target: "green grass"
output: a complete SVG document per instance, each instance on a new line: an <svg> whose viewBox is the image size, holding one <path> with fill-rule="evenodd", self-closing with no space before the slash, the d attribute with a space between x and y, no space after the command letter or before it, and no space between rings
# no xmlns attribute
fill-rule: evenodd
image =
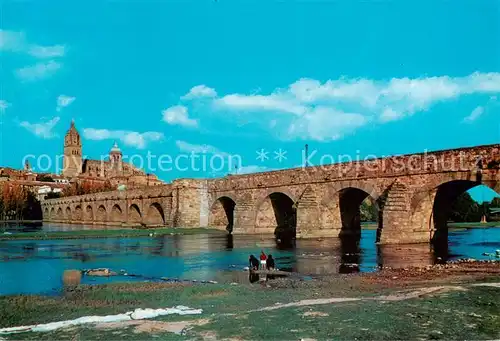
<svg viewBox="0 0 500 341"><path fill-rule="evenodd" d="M457 340L472 339L497 339L500 335L500 291L494 288L474 288L466 292L456 292L430 297L397 302L357 302L334 305L325 305L283 309L274 311L251 313L243 320L228 316L216 317L210 324L195 328L196 333L205 330L214 330L220 338L239 336L244 339L265 340L313 338L319 340L404 340L427 339ZM304 316L304 313L313 311L322 313L329 316Z"/></svg>
<svg viewBox="0 0 500 341"><path fill-rule="evenodd" d="M375 230L378 229L378 223L376 222L361 222L361 229L371 230Z"/></svg>
<svg viewBox="0 0 500 341"><path fill-rule="evenodd" d="M440 339L444 340L487 339L498 339L500 335L500 292L499 288L479 287L468 287L468 291L455 291L403 301L391 302L364 301L336 304L284 308L270 311L249 312L257 308L309 298L328 297L354 297L367 294L354 290L350 292L341 287L336 296L334 287L327 293L308 288L268 288L257 285L163 285L112 284L74 292L58 298L27 296L0 297L0 326L10 326L54 321L78 317L89 314L95 315L120 313L138 307L169 307L180 304L203 309L203 315L185 316L170 315L156 319L166 321L183 321L207 317L211 321L203 326L195 327L184 336L161 331L157 336L162 340L202 340L205 333L217 334L217 339L236 338L248 340L271 340L311 338L322 340L340 339L344 340L367 339L373 340ZM5 336L9 339L67 340L152 339L151 333L136 334L132 327L113 330L94 330L89 325L76 328L47 333L27 333ZM321 313L328 316L304 316L309 312Z"/></svg>
<svg viewBox="0 0 500 341"><path fill-rule="evenodd" d="M462 223L448 223L448 227L453 228L466 228L470 227L475 228L483 228L496 227L500 227L500 222L489 222L485 223L475 222L466 222Z"/></svg>
<svg viewBox="0 0 500 341"><path fill-rule="evenodd" d="M62 231L56 231L52 232L48 231L23 232L8 234L0 234L0 240L24 240L59 239L72 239L87 238L132 237L148 236L152 233L156 235L177 234L191 235L192 234L205 234L209 233L214 234L225 234L224 231L206 228L144 228L138 229L131 228L127 229L106 229L84 230Z"/></svg>

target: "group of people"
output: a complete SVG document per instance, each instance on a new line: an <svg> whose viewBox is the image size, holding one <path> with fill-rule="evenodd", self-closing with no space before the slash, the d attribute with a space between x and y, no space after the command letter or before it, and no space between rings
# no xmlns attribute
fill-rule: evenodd
<svg viewBox="0 0 500 341"><path fill-rule="evenodd" d="M265 254L263 250L261 250L260 258L260 262L254 255L250 255L249 260L249 269L252 270L274 270L275 268L275 263L274 259L271 254L267 255Z"/></svg>

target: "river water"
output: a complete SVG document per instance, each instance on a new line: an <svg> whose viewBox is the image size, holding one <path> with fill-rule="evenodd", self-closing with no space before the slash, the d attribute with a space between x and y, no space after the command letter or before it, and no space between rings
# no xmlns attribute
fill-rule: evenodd
<svg viewBox="0 0 500 341"><path fill-rule="evenodd" d="M248 265L248 255L253 254L258 256L261 250L273 254L279 269L298 272L304 275L319 275L342 273L376 271L379 266L403 267L414 265L427 265L442 261L460 258L491 259L481 254L500 249L500 227L450 230L448 248L435 252L426 244L387 246L375 246L375 230L363 230L360 244L341 242L337 237L320 240L297 240L295 245L277 245L273 239L263 240L255 236L198 235L173 235L149 237L52 240L34 240L0 241L0 295L21 294L58 294L62 287L62 275L65 269L87 269L103 267L118 271L122 270L137 276L120 276L105 278L83 276L82 283L87 284L108 283L114 281L153 281L162 278L189 280L210 280L220 282L249 282L248 273L242 270Z"/></svg>

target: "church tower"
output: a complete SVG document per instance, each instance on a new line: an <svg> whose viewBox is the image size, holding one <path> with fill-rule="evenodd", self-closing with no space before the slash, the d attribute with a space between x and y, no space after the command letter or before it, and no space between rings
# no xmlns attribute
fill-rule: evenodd
<svg viewBox="0 0 500 341"><path fill-rule="evenodd" d="M116 142L115 142L109 153L109 157L111 165L111 168L113 175L117 176L122 175L122 153Z"/></svg>
<svg viewBox="0 0 500 341"><path fill-rule="evenodd" d="M78 175L82 172L82 146L80 136L78 132L75 127L74 120L72 120L70 128L67 132L65 136L64 143L64 153L63 168L62 175L66 177L74 177Z"/></svg>

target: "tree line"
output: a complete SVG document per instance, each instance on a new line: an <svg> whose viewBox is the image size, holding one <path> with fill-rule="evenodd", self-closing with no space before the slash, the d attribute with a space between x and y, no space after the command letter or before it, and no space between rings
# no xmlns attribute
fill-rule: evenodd
<svg viewBox="0 0 500 341"><path fill-rule="evenodd" d="M41 204L36 195L31 189L13 181L9 181L0 186L0 221L43 220ZM90 194L95 193L113 190L114 189L109 181L100 183L88 181L84 181L80 183L78 181L67 186L60 192L49 192L46 197L47 199L78 195Z"/></svg>
<svg viewBox="0 0 500 341"><path fill-rule="evenodd" d="M14 182L6 184L4 184L1 189L0 202L0 221L17 220L42 220L42 211L40 203L35 194L29 189Z"/></svg>
<svg viewBox="0 0 500 341"><path fill-rule="evenodd" d="M111 191L115 189L109 180L102 182L96 182L85 180L81 182L76 182L72 183L64 188L62 192L56 193L52 192L48 194L46 198L48 199L64 197L72 196L89 194L103 192Z"/></svg>

